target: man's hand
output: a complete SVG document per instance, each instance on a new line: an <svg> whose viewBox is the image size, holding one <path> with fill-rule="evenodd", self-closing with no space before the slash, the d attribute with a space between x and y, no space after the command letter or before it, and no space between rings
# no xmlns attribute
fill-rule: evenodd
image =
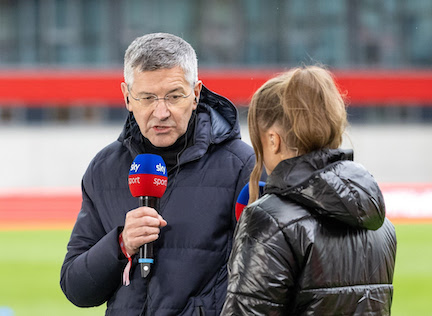
<svg viewBox="0 0 432 316"><path fill-rule="evenodd" d="M129 211L126 215L125 225L122 234L124 245L127 252L130 256L138 252L140 246L158 239L160 230L160 227L165 227L167 223L158 213L155 209L148 207L139 207L139 208Z"/></svg>

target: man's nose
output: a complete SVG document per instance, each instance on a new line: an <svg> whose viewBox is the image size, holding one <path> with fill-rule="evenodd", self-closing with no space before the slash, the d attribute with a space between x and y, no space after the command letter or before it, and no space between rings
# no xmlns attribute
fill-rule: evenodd
<svg viewBox="0 0 432 316"><path fill-rule="evenodd" d="M170 115L171 114L166 104L166 102L163 98L161 101L160 99L156 101L156 104L153 113L154 116L161 120L168 118Z"/></svg>

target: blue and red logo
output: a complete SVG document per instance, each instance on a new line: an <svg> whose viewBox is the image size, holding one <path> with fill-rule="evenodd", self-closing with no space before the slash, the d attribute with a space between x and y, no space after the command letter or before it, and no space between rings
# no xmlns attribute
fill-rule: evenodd
<svg viewBox="0 0 432 316"><path fill-rule="evenodd" d="M165 163L160 156L152 154L141 154L136 157L130 168L128 180L131 193L133 197L149 196L161 198L165 191L167 186L167 172Z"/></svg>
<svg viewBox="0 0 432 316"><path fill-rule="evenodd" d="M247 183L243 188L240 193L237 199L235 210L236 219L238 220L243 210L247 205L249 200L249 183ZM263 193L263 189L265 185L265 182L261 181L259 181L259 195L260 197Z"/></svg>

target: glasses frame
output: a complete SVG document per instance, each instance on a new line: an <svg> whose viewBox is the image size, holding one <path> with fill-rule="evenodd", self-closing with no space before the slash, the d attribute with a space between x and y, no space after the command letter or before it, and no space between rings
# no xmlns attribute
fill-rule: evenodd
<svg viewBox="0 0 432 316"><path fill-rule="evenodd" d="M184 99L188 98L192 93L194 90L195 82L191 87L191 92L187 95L184 94L179 92L175 92L169 93L163 97L157 97L159 96L153 94L149 94L149 96L144 98L138 98L134 97L128 84L127 88L130 96L136 101L138 101L141 106L144 107L148 108L157 104L161 100L163 100L166 106L170 106L169 105L173 106L179 103ZM169 95L175 93L178 95L183 99L179 99L179 101L175 103L171 103L169 100ZM151 96L153 100L151 104L147 105L145 105L140 101L146 99L150 96Z"/></svg>

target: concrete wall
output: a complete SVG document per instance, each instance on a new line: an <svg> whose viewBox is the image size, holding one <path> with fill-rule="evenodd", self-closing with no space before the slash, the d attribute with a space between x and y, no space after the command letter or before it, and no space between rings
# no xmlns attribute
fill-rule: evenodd
<svg viewBox="0 0 432 316"><path fill-rule="evenodd" d="M0 189L3 191L16 188L76 188L80 186L81 178L93 156L103 147L117 138L122 128L120 125L78 126L6 126L0 127ZM348 129L348 135L345 139L343 148L354 148L356 161L361 163L374 175L378 182L432 182L432 126L407 125L359 126L354 125ZM242 132L245 141L249 142L247 128L243 123Z"/></svg>

